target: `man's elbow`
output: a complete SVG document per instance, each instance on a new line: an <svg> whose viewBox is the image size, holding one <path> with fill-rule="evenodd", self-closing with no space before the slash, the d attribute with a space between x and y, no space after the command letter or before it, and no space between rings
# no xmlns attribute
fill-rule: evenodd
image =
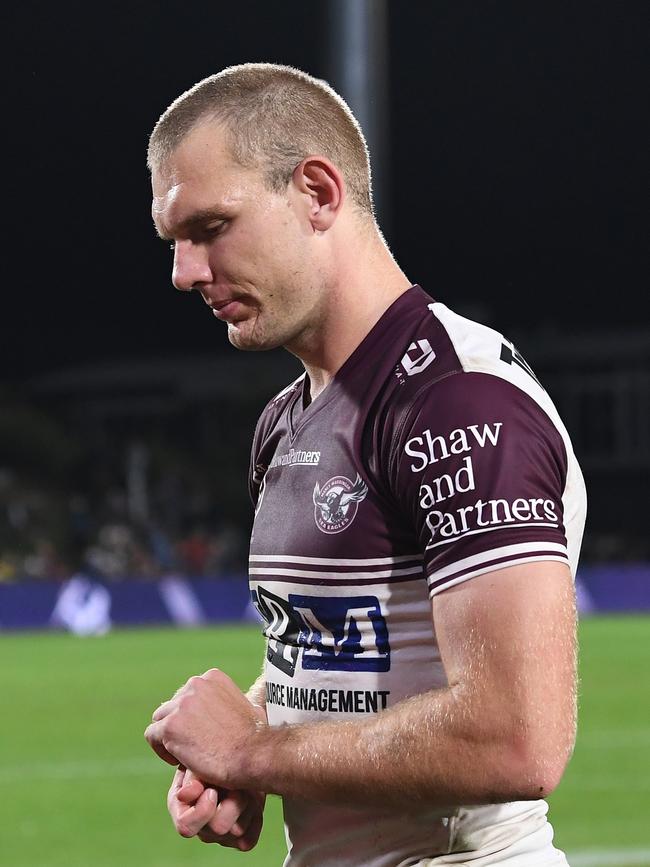
<svg viewBox="0 0 650 867"><path fill-rule="evenodd" d="M520 768L513 782L512 790L507 800L534 800L547 798L558 786L564 773L566 763L542 762L532 762Z"/></svg>
<svg viewBox="0 0 650 867"><path fill-rule="evenodd" d="M527 737L509 744L507 751L508 757L505 764L509 769L504 785L508 792L504 800L533 800L548 797L559 785L571 755L573 747L573 738L562 739Z"/></svg>

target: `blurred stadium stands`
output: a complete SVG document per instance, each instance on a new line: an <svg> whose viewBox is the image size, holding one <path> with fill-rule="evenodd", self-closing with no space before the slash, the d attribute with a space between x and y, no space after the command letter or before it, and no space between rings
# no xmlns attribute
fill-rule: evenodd
<svg viewBox="0 0 650 867"><path fill-rule="evenodd" d="M26 382L19 392L5 393L0 430L0 582L63 581L75 575L106 585L125 580L194 579L245 576L251 514L246 485L249 449L256 419L267 400L302 370L286 352L226 355L111 362L54 371ZM568 426L586 476L590 507L582 560L583 568L605 566L596 575L596 589L583 581L582 608L618 607L603 590L608 564L650 564L646 501L650 475L650 332L621 334L518 333L514 341L548 388ZM636 607L629 591L626 606Z"/></svg>
<svg viewBox="0 0 650 867"><path fill-rule="evenodd" d="M245 570L250 512L246 483L250 443L257 415L271 395L298 373L296 363L284 353L270 360L243 356L233 363L217 358L123 362L58 371L29 382L19 394L5 395L0 431L0 581L28 578L61 579L81 570L110 581L125 577L154 578L174 572L196 577Z"/></svg>

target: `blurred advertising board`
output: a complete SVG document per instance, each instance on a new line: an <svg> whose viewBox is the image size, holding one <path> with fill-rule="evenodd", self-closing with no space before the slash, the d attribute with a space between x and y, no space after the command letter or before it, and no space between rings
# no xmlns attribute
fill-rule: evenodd
<svg viewBox="0 0 650 867"><path fill-rule="evenodd" d="M173 624L182 627L231 622L255 621L259 619L251 601L246 577L190 578L172 576L156 581L128 580L103 582L78 574L65 582L29 581L0 585L0 631L53 628L66 630L82 635L101 635L114 627ZM581 567L576 581L578 606L581 615L611 612L650 612L650 564L611 564Z"/></svg>

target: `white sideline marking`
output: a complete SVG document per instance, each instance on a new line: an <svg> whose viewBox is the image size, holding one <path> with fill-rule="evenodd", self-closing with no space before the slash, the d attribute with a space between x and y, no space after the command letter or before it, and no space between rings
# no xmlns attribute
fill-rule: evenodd
<svg viewBox="0 0 650 867"><path fill-rule="evenodd" d="M30 782L36 779L47 780L133 776L142 776L158 774L166 768L169 772L173 769L153 756L110 760L98 760L28 763L0 768L0 783L10 783L24 781Z"/></svg>
<svg viewBox="0 0 650 867"><path fill-rule="evenodd" d="M570 867L631 867L635 865L639 867L650 867L650 849L623 849L619 850L595 850L578 852L573 854L567 852L567 857Z"/></svg>

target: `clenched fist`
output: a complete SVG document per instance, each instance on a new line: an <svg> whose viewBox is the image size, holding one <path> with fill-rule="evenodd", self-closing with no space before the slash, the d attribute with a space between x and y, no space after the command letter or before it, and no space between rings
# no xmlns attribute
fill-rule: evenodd
<svg viewBox="0 0 650 867"><path fill-rule="evenodd" d="M202 675L190 678L170 700L160 705L153 714L151 723L145 731L145 737L156 753L164 760L173 765L181 765L191 770L195 777L207 784L228 789L250 788L250 763L261 734L267 727L262 710L253 705L226 674L217 669L211 669Z"/></svg>

